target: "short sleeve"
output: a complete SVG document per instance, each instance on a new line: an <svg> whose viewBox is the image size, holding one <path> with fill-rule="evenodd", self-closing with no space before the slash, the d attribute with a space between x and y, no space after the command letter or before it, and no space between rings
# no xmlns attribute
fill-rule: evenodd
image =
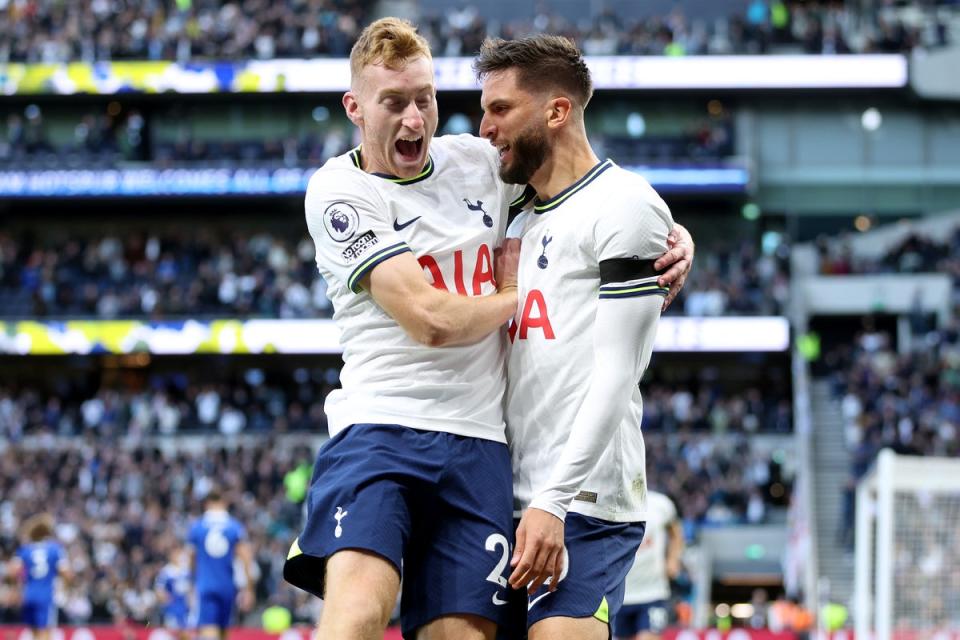
<svg viewBox="0 0 960 640"><path fill-rule="evenodd" d="M668 524L675 522L680 518L675 504L673 500L667 496L664 496L664 514L665 516L664 521Z"/></svg>
<svg viewBox="0 0 960 640"><path fill-rule="evenodd" d="M668 288L658 286L656 280L659 274L654 267L654 263L667 249L667 237L673 225L672 217L667 206L651 187L644 184L641 188L633 190L632 198L617 197L615 202L598 216L594 229L595 252L600 268L600 299L634 297L652 295L666 295Z"/></svg>
<svg viewBox="0 0 960 640"><path fill-rule="evenodd" d="M364 176L348 169L320 169L311 179L305 199L305 210L307 225L315 244L317 265L333 274L355 292L360 292L360 281L378 264L389 258L410 250L394 229L387 207L377 192L364 180Z"/></svg>

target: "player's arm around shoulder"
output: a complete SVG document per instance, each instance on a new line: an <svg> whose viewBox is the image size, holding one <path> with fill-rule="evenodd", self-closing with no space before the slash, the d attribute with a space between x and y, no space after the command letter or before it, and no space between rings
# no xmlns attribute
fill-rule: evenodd
<svg viewBox="0 0 960 640"><path fill-rule="evenodd" d="M474 343L503 326L516 310L516 265L519 259L519 249L507 244L495 259L494 269L499 291L493 295L481 297L462 296L439 290L430 285L411 249L396 229L387 203L369 181L376 179L352 169L339 167L319 170L311 179L305 202L307 222L317 250L317 262L359 296L365 292L415 341L428 346L448 346Z"/></svg>
<svg viewBox="0 0 960 640"><path fill-rule="evenodd" d="M473 343L501 327L514 315L517 304L516 272L519 259L519 240L508 240L496 251L495 270L498 292L489 296L471 297L454 294L434 288L425 278L421 267L411 253L397 255L375 267L362 283L376 302L415 340L427 346L439 347Z"/></svg>

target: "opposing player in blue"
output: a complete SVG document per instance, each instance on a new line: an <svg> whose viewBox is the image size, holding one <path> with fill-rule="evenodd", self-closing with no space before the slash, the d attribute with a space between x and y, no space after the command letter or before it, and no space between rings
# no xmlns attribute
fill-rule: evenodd
<svg viewBox="0 0 960 640"><path fill-rule="evenodd" d="M188 618L190 611L191 584L189 551L183 547L178 547L172 553L169 561L158 573L155 584L155 591L159 601L163 607L163 626L182 640L188 640L190 635L189 631Z"/></svg>
<svg viewBox="0 0 960 640"><path fill-rule="evenodd" d="M201 638L213 640L225 640L232 618L235 603L239 604L241 611L249 610L253 604L252 555L245 529L239 521L228 513L226 502L218 490L211 490L205 499L205 513L190 528L187 540L192 550L193 573L197 599L197 627ZM238 560L243 569L239 593L234 568L234 560Z"/></svg>
<svg viewBox="0 0 960 640"><path fill-rule="evenodd" d="M22 618L25 625L29 626L36 640L47 640L50 636L50 629L56 625L56 608L54 600L54 590L56 578L62 576L68 578L69 571L64 548L54 538L54 520L47 514L40 514L28 520L25 524L24 529L27 542L18 549L14 558L10 573L22 576Z"/></svg>

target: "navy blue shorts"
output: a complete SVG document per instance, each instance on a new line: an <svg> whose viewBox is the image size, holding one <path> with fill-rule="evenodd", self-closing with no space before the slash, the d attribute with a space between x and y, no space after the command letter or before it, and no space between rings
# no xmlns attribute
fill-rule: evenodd
<svg viewBox="0 0 960 640"><path fill-rule="evenodd" d="M614 636L627 638L632 637L641 632L661 633L668 626L668 607L665 599L643 604L623 605L613 622Z"/></svg>
<svg viewBox="0 0 960 640"><path fill-rule="evenodd" d="M510 591L511 606L509 626L496 636L503 640L525 637L525 630L540 620L552 617L595 617L607 624L621 608L625 590L625 579L644 534L646 523L616 523L568 512L565 522L565 544L566 560L565 569L556 591L551 593L546 585L528 597L524 591Z"/></svg>
<svg viewBox="0 0 960 640"><path fill-rule="evenodd" d="M326 443L319 452L307 501L306 526L294 544L283 569L286 581L322 598L325 559L340 549L364 549L386 558L402 573L401 624L405 638L437 617L458 613L478 615L502 625L506 614L506 588L513 537L512 516L512 476L509 453L505 443L390 425L359 424L351 426Z"/></svg>
<svg viewBox="0 0 960 640"><path fill-rule="evenodd" d="M53 601L40 601L36 602L24 601L21 608L21 617L23 624L31 628L38 629L45 629L53 626L55 609L55 605Z"/></svg>
<svg viewBox="0 0 960 640"><path fill-rule="evenodd" d="M197 627L214 626L224 629L230 626L236 594L235 592L199 592L198 596Z"/></svg>

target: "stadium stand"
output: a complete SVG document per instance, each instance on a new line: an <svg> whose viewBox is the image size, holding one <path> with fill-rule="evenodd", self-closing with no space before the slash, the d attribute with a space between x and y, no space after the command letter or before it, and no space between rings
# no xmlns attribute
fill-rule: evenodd
<svg viewBox="0 0 960 640"><path fill-rule="evenodd" d="M259 368L248 369L238 380L222 380L206 384L194 382L185 374L157 374L150 377L147 389L132 391L104 385L88 390L89 383L58 380L55 391L43 392L34 387L0 388L0 437L16 443L29 436L92 437L101 438L122 437L135 442L149 436L172 436L180 434L282 434L296 431L323 434L327 428L322 399L338 382L338 370L297 368L290 376L267 376Z"/></svg>
<svg viewBox="0 0 960 640"><path fill-rule="evenodd" d="M869 320L849 346L839 348L828 357L831 369L829 376L835 397L840 401L844 427L844 440L850 456L850 481L844 489L842 528L838 535L852 551L854 522L854 485L869 469L882 449L889 448L900 454L960 457L960 438L957 433L960 422L960 327L955 319L951 325L924 332L923 337L909 353L897 353L889 333L876 329Z"/></svg>
<svg viewBox="0 0 960 640"><path fill-rule="evenodd" d="M324 398L338 383L338 357L247 355L225 345L221 356L107 355L0 358L0 561L10 557L22 521L42 507L54 512L77 579L58 593L60 621L71 624L162 625L153 582L213 482L226 487L232 508L247 526L258 554L257 608L238 623L253 626L267 604L282 604L306 630L316 621L317 600L285 585L279 571L302 515L298 497L287 492L286 474L302 473L325 434ZM853 547L854 487L884 446L916 455L960 456L960 325L919 314L909 320L913 347L901 350L888 325L862 330L847 348L828 346L811 366L832 402L816 405L813 454L833 446L842 457L840 483L799 459L805 428L784 354L753 360L753 353L657 353L644 390L644 425L650 478L676 499L692 549L689 577L709 576L692 591L702 598L680 621L690 628L729 625L776 630L766 604L785 592L812 605L828 595L846 600L838 579L829 592L815 582L833 570L850 573L849 557L824 554L827 539ZM587 118L596 149L623 165L708 169L736 159L749 168L741 191L669 194L667 202L698 240L697 268L668 314L695 321L742 315L787 315L797 274L787 267L795 242L826 232L812 270L822 275L947 273L954 281L954 303L960 303L960 226L943 235L914 235L880 255L860 256L837 230L861 213L917 215L930 206L932 186L901 183L951 162L956 121L950 101L935 108L899 84L895 89L821 88L804 95L773 89L605 89L596 95ZM249 204L243 197L120 196L77 198L58 192L0 199L0 328L10 336L17 321L115 320L328 319L332 313L302 221L302 193L290 191ZM471 56L486 35L515 37L540 31L570 35L592 56L756 55L886 53L912 54L911 64L959 43L960 5L956 0L835 2L788 0L609 0L603 4L561 0L488 0L482 4L421 0L390 5L409 9L438 56ZM112 96L53 96L50 87L10 83L11 99L0 108L0 173L133 169L292 169L305 173L356 144L336 95L315 93L181 95L101 89ZM243 64L288 58L342 58L379 7L371 0L79 0L0 0L0 75L5 64L144 60ZM442 95L441 133L476 132L478 124L476 93L453 90ZM16 582L0 562L0 624L19 621ZM957 597L927 600L897 577L918 611L960 611ZM781 547L759 536L770 529L815 581L805 585L780 558ZM899 577L936 555L930 545L897 558ZM842 444L822 438L830 412L842 416ZM841 528L821 522L836 495L841 494ZM871 173L880 167L906 195L895 199ZM676 375L677 368L706 370L723 361L719 375ZM729 605L751 604L753 616L731 619ZM860 117L870 108L884 116L876 131ZM766 552L767 575L749 562ZM803 495L800 473L817 483ZM828 190L840 181L851 193ZM760 203L751 219L746 202Z"/></svg>
<svg viewBox="0 0 960 640"><path fill-rule="evenodd" d="M727 11L710 22L677 6L658 15L638 15L633 11L619 13L609 9L598 14L571 19L540 5L524 19L501 22L488 14L497 6L470 4L414 15L437 55L472 55L486 35L519 36L535 32L558 33L576 38L588 55L688 55L790 52L821 53L899 52L945 46L950 40L947 10L932 4L901 8L891 4L859 10L844 3L754 0L748 3L717 3ZM130 60L263 59L347 55L352 42L370 17L372 3L362 0L268 2L264 0L229 2L221 0L126 2L119 0L87 0L66 5L50 0L29 3L9 2L0 31L0 60L14 62L42 62Z"/></svg>
<svg viewBox="0 0 960 640"><path fill-rule="evenodd" d="M313 244L308 237L284 237L266 232L245 234L209 229L164 233L131 232L120 235L96 235L67 238L23 232L16 237L0 232L0 315L44 317L200 317L209 316L293 318L330 316L332 311L324 282L316 273Z"/></svg>
<svg viewBox="0 0 960 640"><path fill-rule="evenodd" d="M304 318L331 317L332 311L323 279L317 276L313 245L309 237L266 232L218 230L212 225L201 230L154 232L142 229L107 234L92 228L68 236L30 229L18 233L0 232L0 317L46 317L147 318L220 317L243 318ZM786 298L788 278L786 263L776 252L766 256L745 239L732 249L704 250L698 257L700 267L669 312L694 316L742 315L782 315Z"/></svg>
<svg viewBox="0 0 960 640"><path fill-rule="evenodd" d="M299 98L284 108L284 118L277 118L275 106L248 105L239 124L228 123L215 111L182 103L146 112L135 106L125 109L116 101L78 115L75 111L29 104L21 108L0 110L0 169L14 170L79 168L102 169L139 165L161 168L238 167L248 168L318 167L331 157L344 153L357 143L351 138L349 122L332 108ZM652 106L646 108L642 132L632 132L623 124L636 107L616 104L597 117L597 127L604 132L593 137L598 148L622 164L683 162L689 164L714 162L734 155L734 129L729 113L711 113L689 108L672 113ZM452 110L440 128L441 133L476 133L479 129L479 118Z"/></svg>
<svg viewBox="0 0 960 640"><path fill-rule="evenodd" d="M58 517L57 537L68 550L68 561L76 577L56 598L62 621L74 624L160 623L158 602L153 591L156 574L182 539L188 522L202 511L202 497L213 484L224 487L235 514L242 518L257 554L258 578L256 593L260 601L284 601L300 621L310 621L313 615L307 598L282 585L277 558L283 558L300 516L300 505L283 492L284 475L312 459L309 448L272 446L264 440L256 446L213 448L164 454L151 446L123 449L107 445L112 440L91 437L62 446L27 449L8 447L0 455L0 481L4 498L0 530L0 546L8 553L16 546L16 524L42 504ZM19 607L9 594L12 576L0 573L0 620L14 623Z"/></svg>
<svg viewBox="0 0 960 640"><path fill-rule="evenodd" d="M160 623L160 609L153 590L155 577L180 539L187 522L201 510L202 497L213 483L226 488L235 513L246 525L258 559L257 608L272 602L284 602L299 622L312 622L311 602L301 592L282 586L277 559L283 557L300 517L300 505L284 494L284 476L312 458L309 435L322 429L322 396L331 387L325 382L298 385L292 382L285 391L279 385L238 383L188 387L178 394L159 390L134 393L102 390L91 396L45 395L36 389L0 390L0 439L17 442L0 451L0 549L7 553L16 545L16 524L35 511L39 500L59 519L58 538L64 543L76 578L58 596L61 619L72 624L117 623ZM791 482L777 451L753 444L744 432L723 437L700 433L665 433L652 426L647 448L652 470L679 503L688 536L695 537L700 528L764 522L783 505ZM15 622L17 609L9 593L11 576L0 574L0 621ZM751 400L734 395L716 398L717 406L749 405ZM271 407L281 414L257 427L258 417L270 413ZM669 401L671 392L662 386L653 394L661 401ZM317 371L313 377L329 376L330 372Z"/></svg>

